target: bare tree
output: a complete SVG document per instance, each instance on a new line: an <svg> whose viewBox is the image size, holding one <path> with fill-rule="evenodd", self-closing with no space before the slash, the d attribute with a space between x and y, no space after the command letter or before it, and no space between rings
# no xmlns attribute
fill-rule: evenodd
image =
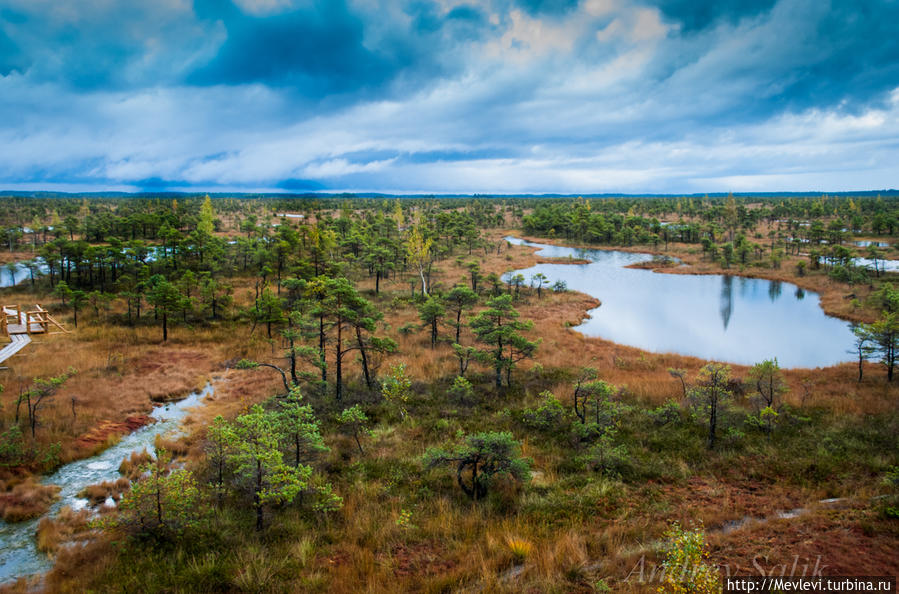
<svg viewBox="0 0 899 594"><path fill-rule="evenodd" d="M31 430L32 438L35 437L39 411L50 401L64 382L77 372L74 368L70 368L67 372L56 377L46 378L35 378L31 388L20 395L17 405L23 401L26 403L29 417L29 425Z"/></svg>

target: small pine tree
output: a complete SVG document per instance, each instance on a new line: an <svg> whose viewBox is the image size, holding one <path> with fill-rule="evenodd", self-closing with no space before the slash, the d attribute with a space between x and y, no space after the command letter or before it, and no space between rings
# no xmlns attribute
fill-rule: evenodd
<svg viewBox="0 0 899 594"><path fill-rule="evenodd" d="M343 411L337 415L336 419L343 429L349 433L353 438L361 454L365 454L360 439L361 436L371 434L367 426L368 422L368 417L358 404Z"/></svg>
<svg viewBox="0 0 899 594"><path fill-rule="evenodd" d="M158 540L169 539L177 539L201 520L199 490L192 473L185 469L171 469L171 455L160 449L155 460L145 465L141 470L141 477L125 495L119 505L120 514L115 524L125 529L136 536L151 537Z"/></svg>
<svg viewBox="0 0 899 594"><path fill-rule="evenodd" d="M501 388L503 372L505 371L507 385L511 385L511 372L517 362L525 358L532 357L538 346L540 341L529 341L520 333L532 329L533 322L519 320L519 312L512 308L512 295L500 295L488 301L486 310L480 312L469 324L480 342L490 347L479 352L481 359L495 369L495 383L497 388Z"/></svg>
<svg viewBox="0 0 899 594"><path fill-rule="evenodd" d="M526 482L530 480L531 459L520 457L520 445L509 432L487 432L467 436L463 444L450 449L431 448L425 455L425 463L428 468L450 463L457 464L457 481L461 489L473 500L481 500L487 495L489 487L496 476L505 475L520 482Z"/></svg>

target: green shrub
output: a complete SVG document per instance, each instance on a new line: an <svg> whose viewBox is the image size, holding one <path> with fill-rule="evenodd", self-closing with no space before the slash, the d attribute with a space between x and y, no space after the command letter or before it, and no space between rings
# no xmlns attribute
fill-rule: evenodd
<svg viewBox="0 0 899 594"><path fill-rule="evenodd" d="M525 409L521 414L521 420L524 425L530 428L545 432L556 431L562 426L566 419L566 412L560 401L550 391L546 391L539 394L543 399L543 403L535 409Z"/></svg>
<svg viewBox="0 0 899 594"><path fill-rule="evenodd" d="M458 402L467 403L472 402L474 398L474 390L472 384L465 377L457 376L454 380L452 385L447 392L450 397Z"/></svg>
<svg viewBox="0 0 899 594"><path fill-rule="evenodd" d="M892 492L884 498L883 512L884 516L890 519L899 519L899 466L893 466L886 474L884 478L884 482Z"/></svg>
<svg viewBox="0 0 899 594"><path fill-rule="evenodd" d="M27 458L24 437L20 428L18 425L13 425L0 435L0 466L6 467L11 466L17 466L25 463Z"/></svg>
<svg viewBox="0 0 899 594"><path fill-rule="evenodd" d="M662 405L647 412L655 425L660 426L677 423L681 420L681 409L679 403L674 400L669 399Z"/></svg>
<svg viewBox="0 0 899 594"><path fill-rule="evenodd" d="M663 566L665 570L660 592L676 594L686 593L705 594L719 594L722 590L721 578L717 569L708 561L709 555L707 551L703 532L699 529L684 530L676 523L664 534L667 541L666 556Z"/></svg>
<svg viewBox="0 0 899 594"><path fill-rule="evenodd" d="M137 537L151 537L158 540L179 538L202 521L199 489L192 473L182 468L172 470L170 466L171 456L164 451L158 451L156 460L150 462L142 468L141 478L133 484L130 491L125 494L119 506L120 514L112 523Z"/></svg>
<svg viewBox="0 0 899 594"><path fill-rule="evenodd" d="M498 476L506 476L519 482L529 482L531 460L520 456L520 445L509 432L485 432L467 436L464 443L451 449L431 448L425 455L425 463L428 468L446 464L452 464L457 467L457 482L462 489L471 499L478 500L482 499L487 495L489 487Z"/></svg>
<svg viewBox="0 0 899 594"><path fill-rule="evenodd" d="M622 444L614 445L614 433L606 433L599 438L583 457L584 464L590 469L608 476L619 477L626 473L632 464L628 455L627 448Z"/></svg>

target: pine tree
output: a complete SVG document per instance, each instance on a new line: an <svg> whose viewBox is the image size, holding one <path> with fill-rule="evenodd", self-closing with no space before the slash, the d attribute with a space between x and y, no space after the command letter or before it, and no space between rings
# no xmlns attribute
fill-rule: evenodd
<svg viewBox="0 0 899 594"><path fill-rule="evenodd" d="M511 372L516 363L522 359L532 357L540 341L529 341L520 332L532 330L533 325L531 321L519 321L520 313L511 306L513 296L506 294L495 297L487 302L487 309L482 311L469 323L478 340L491 348L479 351L480 359L495 369L495 383L497 388L502 388L502 375L505 370L507 385L511 385Z"/></svg>
<svg viewBox="0 0 899 594"><path fill-rule="evenodd" d="M430 295L426 301L419 306L419 316L423 324L430 328L430 340L432 349L436 346L438 335L438 326L440 322L445 316L446 310L440 298L434 295Z"/></svg>
<svg viewBox="0 0 899 594"><path fill-rule="evenodd" d="M290 503L298 494L309 486L312 473L311 467L302 464L292 467L284 462L279 442L279 419L277 415L267 412L259 405L254 405L249 412L236 418L233 425L233 441L229 462L234 469L234 475L238 485L243 491L251 495L256 517L256 530L262 530L264 526L264 508L272 503Z"/></svg>
<svg viewBox="0 0 899 594"><path fill-rule="evenodd" d="M148 302L155 307L158 314L162 316L163 342L167 341L168 333L168 319L170 314L176 311L183 305L181 294L176 287L161 275L155 275L149 279L150 290L147 296Z"/></svg>

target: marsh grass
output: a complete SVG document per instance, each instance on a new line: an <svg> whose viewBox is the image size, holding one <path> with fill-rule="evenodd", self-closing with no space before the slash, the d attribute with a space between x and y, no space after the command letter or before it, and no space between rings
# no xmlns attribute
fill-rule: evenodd
<svg viewBox="0 0 899 594"><path fill-rule="evenodd" d="M151 589L174 589L196 583L200 574L216 576L212 582L236 589L388 592L475 589L498 592L587 590L601 578L617 591L629 591L620 582L643 554L653 563L661 560L655 544L672 522L704 526L712 534L742 517L766 517L825 497L863 494L871 478L896 461L881 448L891 441L896 419L841 418L825 410L811 410L807 420L781 426L770 442L763 434L750 432L716 453L705 451L702 425L684 411L678 420L659 426L649 407L629 398L619 438L635 460L633 470L619 478L588 472L572 460L577 456L563 435L526 432L505 410L532 406L537 397L533 390L507 391L498 406L485 404L478 418L446 414L455 404L439 392L420 394L409 411L411 422L376 426L364 456L344 459L339 452L353 448L329 437L332 451L324 462L337 489L344 497L344 507L326 522L291 507L275 512L270 532L255 535L237 510L225 510L215 525L213 537L189 548L174 546L184 552L139 559L143 549L123 553L118 562L93 583L97 588L124 583ZM499 491L480 504L471 503L459 490L449 472L424 469L415 461L428 444L451 440L455 426L472 432L485 427L506 428L527 439L524 448L541 474L511 500ZM746 545L739 537L711 536L715 554L724 560ZM135 564L163 564L147 571L139 582L122 575ZM565 384L524 374L523 382L558 388ZM450 423L449 433L436 433L430 428L443 418ZM741 419L737 409L725 419L732 424ZM496 398L490 391L478 387L480 398ZM369 409L377 420L380 404ZM408 520L398 523L404 509Z"/></svg>
<svg viewBox="0 0 899 594"><path fill-rule="evenodd" d="M95 506L102 505L108 498L112 498L114 501L118 502L123 494L130 489L131 484L128 478L122 477L114 481L105 481L101 483L87 486L78 493L78 496L88 500L90 504Z"/></svg>
<svg viewBox="0 0 899 594"><path fill-rule="evenodd" d="M10 523L25 521L42 515L58 498L59 487L52 485L42 485L30 477L21 482L17 482L8 490L0 494L0 516L5 522Z"/></svg>
<svg viewBox="0 0 899 594"><path fill-rule="evenodd" d="M50 554L55 553L63 543L81 538L86 538L91 531L90 522L91 514L86 510L75 511L65 505L54 518L42 518L38 525L36 537L38 551Z"/></svg>
<svg viewBox="0 0 899 594"><path fill-rule="evenodd" d="M707 527L717 560L731 559L750 550L748 542L785 550L798 532L776 523L726 537L715 531L745 516L764 517L828 497L875 493L878 479L896 460L896 393L871 363L859 385L852 363L821 370L787 370L789 414L770 438L744 425L749 403L737 397L721 422L735 431L715 453L704 449L704 425L685 406L661 425L655 409L669 399L681 400L681 385L666 370L679 367L692 379L705 361L672 354L654 354L581 335L572 328L597 301L577 293L545 293L540 299L527 290L516 304L523 318L535 320L534 337L543 339L535 362L525 362L514 372L512 388L495 391L488 370L474 363L466 375L474 387L471 401L461 402L449 393L458 364L445 340L432 350L425 332L400 333L401 327L420 323L403 274L384 280L381 295L375 296L367 278L355 278L385 315L386 331L401 348L381 363L381 370L402 361L414 382L405 417L360 385L357 361L347 361L348 385L345 403L304 387L305 398L317 408L330 450L318 464L345 502L338 512L324 518L291 506L274 509L269 531L257 535L244 509L230 500L190 540L151 544L101 537L84 546L62 547L46 584L59 592L87 586L97 591L199 591L444 592L590 591L600 578L615 591L648 591L620 582L641 555L659 562L657 543L672 522ZM48 338L32 352L43 355L17 361L2 402L9 420L9 395L30 377L59 373L53 362L70 355L82 372L61 392L38 433L38 440L63 440L65 456L81 455L68 443L105 420L148 410L152 398L187 392L214 375L222 377L208 403L190 414L186 438L156 443L180 454L188 466L202 472L203 429L217 414L232 417L281 390L279 377L264 370L225 370L226 363L243 357L283 365L281 344L239 322L173 330L169 344L161 346L156 326L122 327L87 323L72 335ZM625 405L615 443L626 447L627 461L615 474L589 471L566 428L538 432L521 423L521 411L539 405L541 392L551 390L569 412L572 406L572 383L582 365L595 366L601 378L621 389L614 399ZM500 483L484 502L473 503L460 491L450 470L424 468L420 459L427 447L457 442L459 435L488 430L511 430L535 465L532 480L524 486ZM362 456L346 436L338 434L333 418L342 406L363 405L373 430ZM499 254L473 254L485 274L530 266L537 261L528 247L508 247ZM466 269L451 258L443 262L435 283L446 288L469 278ZM836 531L833 518L817 521L807 539ZM122 475L133 477L143 458L139 455L122 462ZM860 515L839 525L848 531L870 520ZM62 538L49 524L44 534L48 544ZM245 304L247 287L237 283L236 298ZM76 397L77 420L72 419L68 398ZM875 530L875 543L896 543ZM881 558L878 568L888 573L896 568ZM745 377L748 369L734 365L734 376ZM462 341L473 344L467 329Z"/></svg>
<svg viewBox="0 0 899 594"><path fill-rule="evenodd" d="M137 451L132 452L129 457L123 459L118 469L120 474L127 479L134 480L140 476L142 468L154 459L145 449L139 452Z"/></svg>

